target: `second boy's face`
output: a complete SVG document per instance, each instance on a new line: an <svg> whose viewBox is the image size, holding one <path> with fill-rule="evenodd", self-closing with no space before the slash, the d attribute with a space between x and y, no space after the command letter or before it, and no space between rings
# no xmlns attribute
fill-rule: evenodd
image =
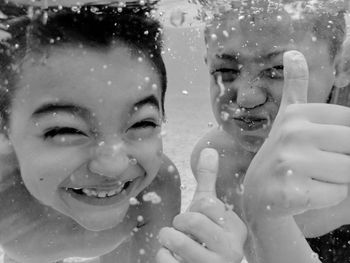
<svg viewBox="0 0 350 263"><path fill-rule="evenodd" d="M9 135L18 159L23 180L30 193L43 203L72 218L87 229L96 231L111 228L123 220L129 207L129 199L139 194L155 177L160 167L162 158L162 144L160 134L160 128L162 120L160 82L159 75L146 57L132 57L128 49L121 46L106 52L67 46L61 49L56 48L45 61L28 60L23 67L23 75L13 102Z"/></svg>
<svg viewBox="0 0 350 263"><path fill-rule="evenodd" d="M318 40L309 32L297 31L292 34L288 33L288 25L280 21L280 18L272 19L262 25L251 26L247 24L243 25L233 17L230 18L231 13L220 24L216 24L209 28L208 40L207 61L211 76L211 100L213 111L218 122L226 132L232 135L239 144L249 151L256 152L268 135L273 121L278 111L283 89L283 52L293 49L301 51L305 56L308 63L310 76L308 98L309 102L326 102L330 93L335 77L334 73L335 67L330 57L328 43L323 40Z"/></svg>

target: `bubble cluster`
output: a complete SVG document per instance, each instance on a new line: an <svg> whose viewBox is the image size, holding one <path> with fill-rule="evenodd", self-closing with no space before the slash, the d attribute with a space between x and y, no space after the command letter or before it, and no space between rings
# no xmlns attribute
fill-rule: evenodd
<svg viewBox="0 0 350 263"><path fill-rule="evenodd" d="M149 192L143 195L143 200L146 202L151 202L153 204L157 204L161 203L162 200L160 196L155 192Z"/></svg>

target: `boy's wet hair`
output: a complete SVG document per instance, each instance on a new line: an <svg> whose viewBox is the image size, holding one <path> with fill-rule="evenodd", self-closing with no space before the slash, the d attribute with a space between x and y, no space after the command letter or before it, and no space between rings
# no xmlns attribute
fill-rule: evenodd
<svg viewBox="0 0 350 263"><path fill-rule="evenodd" d="M219 28L221 23L225 23L225 19L233 19L241 24L254 26L260 23L266 23L270 20L279 17L285 21L278 22L289 23L291 32L297 29L301 29L306 32L311 32L315 40L325 40L329 45L329 52L331 60L334 60L337 55L340 54L346 34L345 9L348 0L335 0L329 1L323 0L319 1L303 0L259 0L255 1L245 0L241 1L232 0L224 1L227 5L217 5L212 13L211 17L207 18L207 23L205 31L205 41L208 42L210 35L215 33L215 29Z"/></svg>
<svg viewBox="0 0 350 263"><path fill-rule="evenodd" d="M134 7L121 9L114 6L86 6L74 8L52 8L45 10L39 10L23 8L13 7L17 14L11 14L11 7L7 5L3 14L6 19L2 24L4 31L0 31L0 113L2 130L6 133L7 126L11 109L11 101L16 90L18 81L21 76L21 63L34 54L39 54L44 63L45 56L50 55L50 48L66 44L73 44L79 47L88 47L106 51L119 45L124 45L128 47L132 56L136 58L141 57L147 59L159 74L161 83L162 109L164 113L164 98L167 84L166 71L162 55L162 28L159 22L151 14L152 9ZM12 35L7 37L8 32Z"/></svg>

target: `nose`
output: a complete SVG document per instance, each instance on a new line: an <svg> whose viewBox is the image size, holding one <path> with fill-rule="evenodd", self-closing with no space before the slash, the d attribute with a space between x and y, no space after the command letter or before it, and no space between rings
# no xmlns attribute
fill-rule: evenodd
<svg viewBox="0 0 350 263"><path fill-rule="evenodd" d="M93 149L92 158L88 165L89 170L94 173L104 176L114 178L119 178L125 171L128 168L130 160L126 152L123 142L115 143L110 143L102 142Z"/></svg>
<svg viewBox="0 0 350 263"><path fill-rule="evenodd" d="M248 76L243 78L239 79L237 83L237 103L241 108L252 109L262 105L266 102L267 96L266 91L263 87L262 83L258 79L251 81Z"/></svg>

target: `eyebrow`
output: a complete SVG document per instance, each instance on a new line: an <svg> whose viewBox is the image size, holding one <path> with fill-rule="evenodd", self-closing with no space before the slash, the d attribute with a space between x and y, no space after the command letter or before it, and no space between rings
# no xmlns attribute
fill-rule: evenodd
<svg viewBox="0 0 350 263"><path fill-rule="evenodd" d="M42 116L59 112L64 113L76 115L84 119L90 116L90 112L87 108L79 106L74 104L63 102L59 103L48 103L41 106L33 112L32 116L33 118L37 118L42 117Z"/></svg>
<svg viewBox="0 0 350 263"><path fill-rule="evenodd" d="M254 57L254 59L259 60L270 60L275 58L282 54L287 50L283 49L280 49L282 50L278 50L270 52L265 55L258 57ZM238 60L238 58L243 55L238 54L240 53L234 52L229 52L231 53L216 54L216 58L217 58L221 60L226 60L230 61L234 60Z"/></svg>
<svg viewBox="0 0 350 263"><path fill-rule="evenodd" d="M135 102L134 107L140 108L148 104L149 104L157 108L157 110L160 110L160 105L159 100L153 95L151 95L147 97L142 99L136 103Z"/></svg>

